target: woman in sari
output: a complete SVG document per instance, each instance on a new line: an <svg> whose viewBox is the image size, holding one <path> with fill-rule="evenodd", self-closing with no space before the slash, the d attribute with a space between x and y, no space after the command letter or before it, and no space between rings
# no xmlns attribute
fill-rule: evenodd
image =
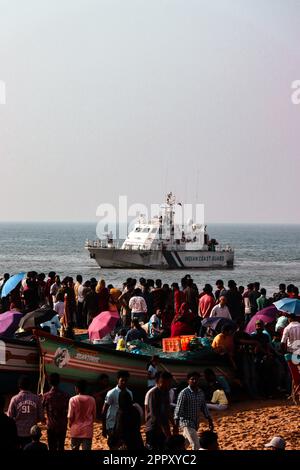
<svg viewBox="0 0 300 470"><path fill-rule="evenodd" d="M182 303L179 310L179 314L175 316L173 321L171 325L171 337L190 335L194 334L196 332L195 321L195 315L191 311L187 303Z"/></svg>
<svg viewBox="0 0 300 470"><path fill-rule="evenodd" d="M109 300L110 294L109 296L109 291L106 287L105 281L104 280L100 280L97 285L96 288L96 293L98 294L98 298L99 312L100 313L104 311L108 311L109 309Z"/></svg>

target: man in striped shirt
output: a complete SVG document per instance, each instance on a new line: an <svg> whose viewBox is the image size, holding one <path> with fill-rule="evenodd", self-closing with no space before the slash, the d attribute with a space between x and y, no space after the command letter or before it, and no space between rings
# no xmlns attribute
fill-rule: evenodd
<svg viewBox="0 0 300 470"><path fill-rule="evenodd" d="M180 426L184 437L186 437L187 445L191 445L193 450L199 450L200 447L198 434L197 432L199 427L201 412L208 421L210 430L213 431L213 422L207 407L204 394L199 387L199 382L200 376L198 372L190 372L187 377L188 383L189 385L179 394L174 416L175 423Z"/></svg>

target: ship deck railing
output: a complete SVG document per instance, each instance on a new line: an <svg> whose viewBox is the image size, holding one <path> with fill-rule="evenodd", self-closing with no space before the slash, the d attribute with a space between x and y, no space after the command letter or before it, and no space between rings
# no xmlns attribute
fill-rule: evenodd
<svg viewBox="0 0 300 470"><path fill-rule="evenodd" d="M102 240L98 239L99 240L87 240L85 244L85 248L95 248L116 249L120 249L124 243L119 241L114 241L110 243L106 240ZM162 249L166 249L168 251L178 251L179 245L171 246L162 246L158 244L150 246L142 245L135 245L128 245L123 249L127 250L138 251L157 251ZM200 248L199 246L193 249L201 251L219 252L234 252L233 248L228 245L227 246L217 245L214 250L207 248L203 248L205 247ZM184 249L186 247L182 246L180 248ZM191 251L187 249L186 252Z"/></svg>

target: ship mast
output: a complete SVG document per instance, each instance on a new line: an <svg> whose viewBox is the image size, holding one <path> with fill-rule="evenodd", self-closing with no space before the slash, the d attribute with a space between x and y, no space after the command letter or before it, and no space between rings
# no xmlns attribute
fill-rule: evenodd
<svg viewBox="0 0 300 470"><path fill-rule="evenodd" d="M175 197L172 192L171 192L167 194L166 203L168 207L167 210L169 227L170 237L170 245L173 246L174 244L174 212L173 208L175 203Z"/></svg>

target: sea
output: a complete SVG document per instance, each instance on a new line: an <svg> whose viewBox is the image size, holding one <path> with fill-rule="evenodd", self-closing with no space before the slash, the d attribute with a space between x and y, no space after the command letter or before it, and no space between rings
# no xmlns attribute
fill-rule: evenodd
<svg viewBox="0 0 300 470"><path fill-rule="evenodd" d="M0 222L0 275L6 272L12 274L22 271L34 270L38 272L43 272L47 275L49 271L54 271L63 276L69 275L74 277L81 273L84 279L95 277L120 288L127 277L161 279L165 283L179 282L184 275L190 273L200 289L207 283L214 285L217 279L223 279L226 284L232 278L240 285L246 286L249 282L259 281L267 290L269 295L278 290L279 282L292 283L300 287L300 225L232 224L208 224L208 232L211 238L216 238L223 245L231 245L235 250L235 263L233 268L217 269L169 270L158 270L100 269L94 260L89 258L89 253L84 246L87 239L91 240L96 238L96 223L26 223Z"/></svg>

